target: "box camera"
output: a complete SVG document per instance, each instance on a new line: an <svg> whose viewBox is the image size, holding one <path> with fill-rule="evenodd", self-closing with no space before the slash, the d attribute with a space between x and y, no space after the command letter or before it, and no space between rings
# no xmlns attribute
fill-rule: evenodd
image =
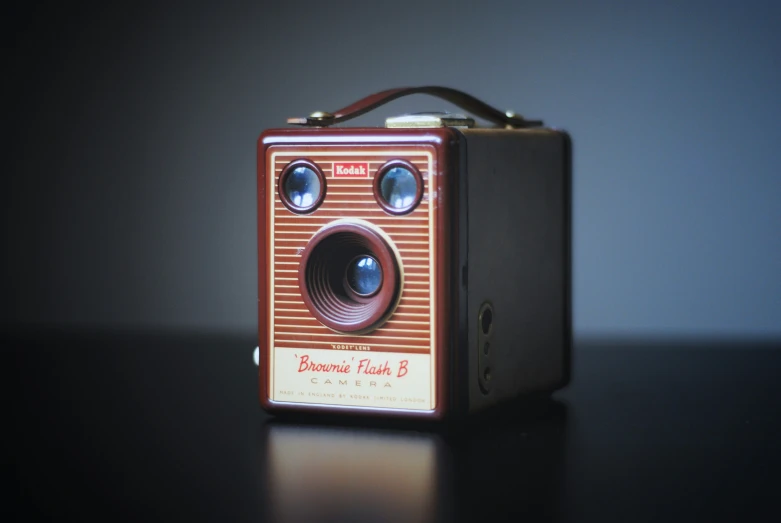
<svg viewBox="0 0 781 523"><path fill-rule="evenodd" d="M438 86L388 90L368 97L340 111L290 119L291 127L264 131L257 142L260 403L270 413L307 412L441 419L463 416L520 397L549 394L569 383L571 362L571 142L567 133L493 108L462 92ZM423 92L446 100L495 126L477 126L473 118L458 114L428 113L389 118L382 128L336 126L400 96Z"/></svg>

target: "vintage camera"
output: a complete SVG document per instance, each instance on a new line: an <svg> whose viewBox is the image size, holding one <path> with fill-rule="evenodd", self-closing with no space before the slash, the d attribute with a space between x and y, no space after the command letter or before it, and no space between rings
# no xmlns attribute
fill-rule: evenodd
<svg viewBox="0 0 781 523"><path fill-rule="evenodd" d="M571 144L568 133L496 109L460 91L441 86L392 89L368 97L340 111L289 119L291 127L264 131L257 142L260 402L269 413L334 413L442 420L480 411L513 398L547 395L569 383L571 363ZM477 126L474 119L460 114L428 113L387 118L385 127L354 128L337 125L404 95L422 93L440 97L494 126Z"/></svg>

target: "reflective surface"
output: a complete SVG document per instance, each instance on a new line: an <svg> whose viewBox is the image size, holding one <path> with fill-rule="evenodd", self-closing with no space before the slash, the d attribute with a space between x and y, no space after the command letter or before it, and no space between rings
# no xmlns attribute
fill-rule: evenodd
<svg viewBox="0 0 781 523"><path fill-rule="evenodd" d="M11 511L25 521L43 519L175 521L507 521L744 521L776 507L780 453L781 346L595 344L577 347L573 386L537 408L462 427L427 428L378 424L285 422L267 417L258 409L256 367L253 361L254 337L140 335L124 333L6 336L2 345L12 376L4 410L12 440L3 447L13 482Z"/></svg>
<svg viewBox="0 0 781 523"><path fill-rule="evenodd" d="M311 207L316 203L321 190L321 183L316 173L310 168L301 166L294 169L286 176L284 187L287 197L291 203L297 207L304 209Z"/></svg>
<svg viewBox="0 0 781 523"><path fill-rule="evenodd" d="M414 204L417 193L417 180L414 174L407 169L402 167L394 167L386 172L383 176L380 182L380 194L387 204L396 209L405 209Z"/></svg>
<svg viewBox="0 0 781 523"><path fill-rule="evenodd" d="M278 521L372 521L379 517L393 521L430 521L437 515L439 490L448 487L442 484L437 471L443 460L443 443L438 435L351 427L306 426L271 422L264 425L265 477L267 496L266 511ZM306 493L306 502L302 502L302 493Z"/></svg>
<svg viewBox="0 0 781 523"><path fill-rule="evenodd" d="M351 290L360 296L370 296L376 293L380 288L382 281L382 270L379 263L372 257L367 255L363 255L356 258L350 262L347 268L346 275L347 282Z"/></svg>

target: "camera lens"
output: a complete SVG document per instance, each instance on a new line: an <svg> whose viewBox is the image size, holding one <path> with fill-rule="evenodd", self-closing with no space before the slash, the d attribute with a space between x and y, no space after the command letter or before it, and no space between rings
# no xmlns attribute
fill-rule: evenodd
<svg viewBox="0 0 781 523"><path fill-rule="evenodd" d="M423 190L423 179L415 167L407 162L397 160L388 163L379 170L375 184L375 196L382 207L391 214L405 214L412 211L416 207L422 196Z"/></svg>
<svg viewBox="0 0 781 523"><path fill-rule="evenodd" d="M304 213L313 211L320 205L325 194L325 180L323 174L314 163L304 160L299 160L293 162L286 167L280 178L280 198L287 208L296 213Z"/></svg>
<svg viewBox="0 0 781 523"><path fill-rule="evenodd" d="M382 270L379 263L372 256L364 255L360 255L355 258L349 263L346 273L346 280L349 287L353 292L362 297L368 297L373 295L380 289L382 282Z"/></svg>

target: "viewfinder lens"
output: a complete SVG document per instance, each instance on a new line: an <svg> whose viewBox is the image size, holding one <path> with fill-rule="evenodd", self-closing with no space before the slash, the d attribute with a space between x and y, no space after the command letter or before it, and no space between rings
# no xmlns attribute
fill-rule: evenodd
<svg viewBox="0 0 781 523"><path fill-rule="evenodd" d="M292 170L286 177L284 185L284 190L288 200L294 206L302 210L308 209L314 206L317 202L321 192L321 185L320 180L316 172L311 168L304 166L299 166Z"/></svg>
<svg viewBox="0 0 781 523"><path fill-rule="evenodd" d="M403 215L412 212L421 201L424 190L424 179L414 164L402 159L396 159L388 162L379 169L375 178L373 186L375 197L378 203L387 213L395 215Z"/></svg>
<svg viewBox="0 0 781 523"><path fill-rule="evenodd" d="M414 205L418 191L417 180L416 176L406 168L402 167L393 167L384 174L380 182L380 193L385 202L391 207L398 210L402 210L410 207Z"/></svg>

